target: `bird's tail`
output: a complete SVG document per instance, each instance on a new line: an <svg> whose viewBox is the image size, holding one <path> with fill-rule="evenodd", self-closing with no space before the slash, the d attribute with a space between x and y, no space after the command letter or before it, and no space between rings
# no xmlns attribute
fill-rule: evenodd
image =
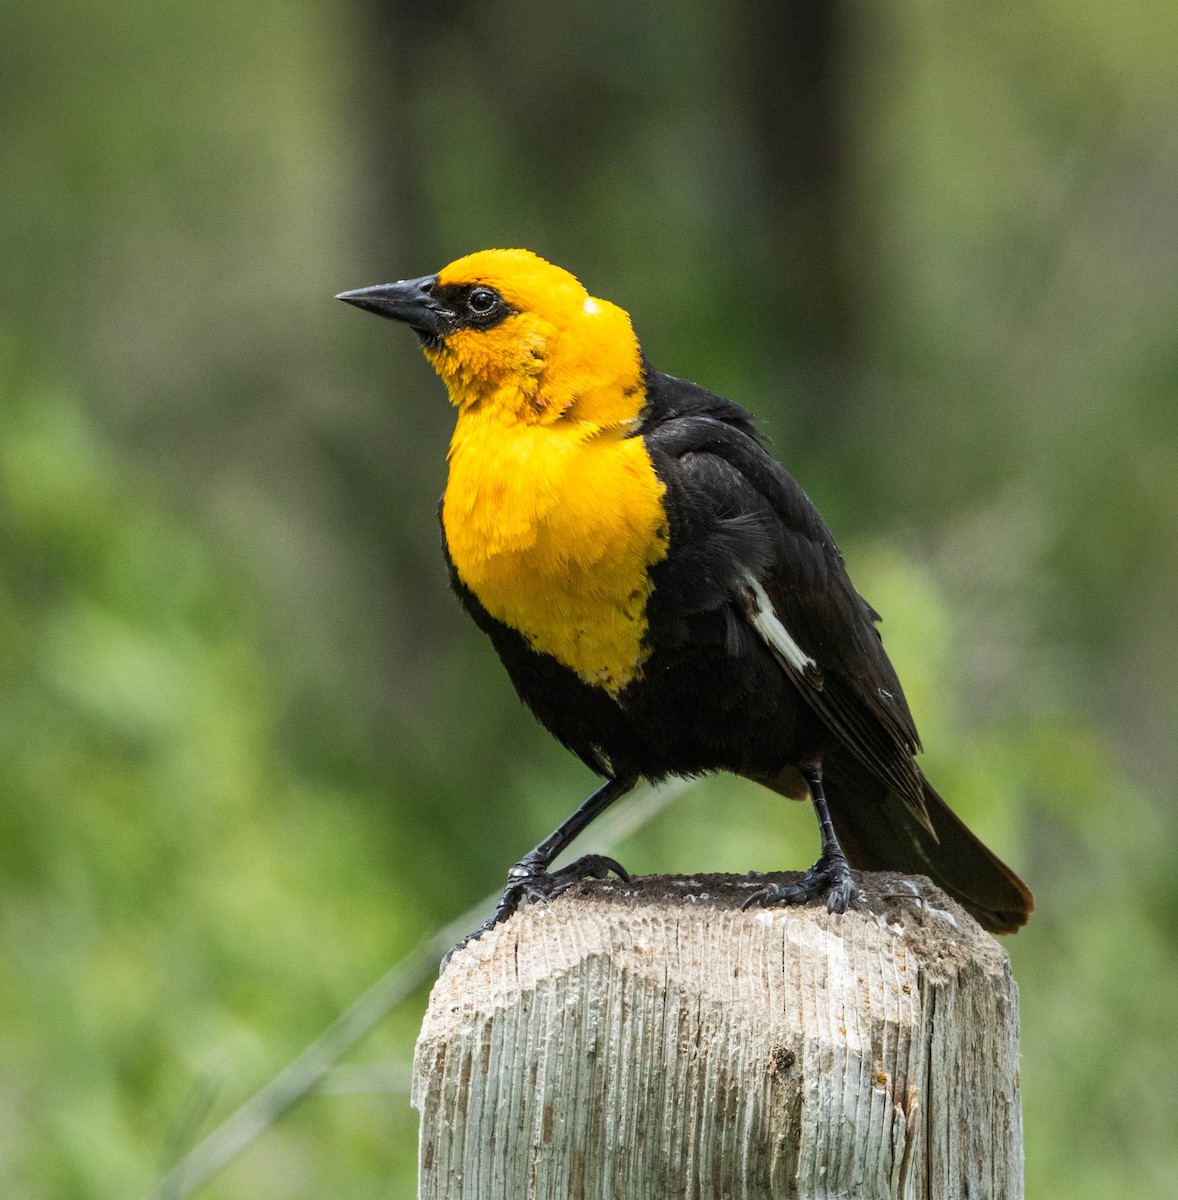
<svg viewBox="0 0 1178 1200"><path fill-rule="evenodd" d="M1016 874L992 853L966 826L925 779L923 798L936 838L921 825L906 802L848 753L834 753L825 758L823 771L826 795L836 832L852 866L862 870L883 869L926 875L968 911L984 928L995 933L1013 933L1025 924L1033 907L1033 894Z"/></svg>

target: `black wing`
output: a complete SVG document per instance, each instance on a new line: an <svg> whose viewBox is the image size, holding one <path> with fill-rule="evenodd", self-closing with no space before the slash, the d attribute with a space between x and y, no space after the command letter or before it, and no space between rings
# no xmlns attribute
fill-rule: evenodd
<svg viewBox="0 0 1178 1200"><path fill-rule="evenodd" d="M918 735L903 692L875 626L880 617L854 589L831 533L802 489L758 441L746 413L734 405L683 382L663 377L663 391L673 390L673 403L659 404L658 381L648 378L648 390L656 398L642 433L655 464L668 489L668 509L676 513L685 544L695 552L677 555L672 592L705 607L726 598L771 647L808 704L855 757L902 796L923 825L929 823L923 799L923 780L912 756L920 748Z"/></svg>

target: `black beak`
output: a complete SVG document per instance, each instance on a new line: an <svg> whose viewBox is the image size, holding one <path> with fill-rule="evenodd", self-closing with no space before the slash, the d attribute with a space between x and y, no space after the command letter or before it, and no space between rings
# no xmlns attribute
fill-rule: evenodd
<svg viewBox="0 0 1178 1200"><path fill-rule="evenodd" d="M336 298L360 308L390 319L402 321L421 335L423 339L439 340L443 333L443 319L454 315L432 294L438 278L434 275L340 293Z"/></svg>

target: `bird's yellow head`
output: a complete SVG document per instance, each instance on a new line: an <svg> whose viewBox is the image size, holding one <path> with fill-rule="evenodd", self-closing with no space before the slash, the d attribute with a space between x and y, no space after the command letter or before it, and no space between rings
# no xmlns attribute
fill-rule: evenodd
<svg viewBox="0 0 1178 1200"><path fill-rule="evenodd" d="M425 354L447 386L451 400L461 411L495 409L505 420L539 424L572 421L604 428L633 426L641 412L643 401L641 354L627 313L607 301L593 298L572 274L523 249L480 251L457 260L433 275L341 294L340 299L409 325L419 334Z"/></svg>

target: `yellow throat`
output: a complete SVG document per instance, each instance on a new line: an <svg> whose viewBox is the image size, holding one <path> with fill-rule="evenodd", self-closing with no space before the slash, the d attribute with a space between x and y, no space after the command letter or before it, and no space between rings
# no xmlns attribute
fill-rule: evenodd
<svg viewBox="0 0 1178 1200"><path fill-rule="evenodd" d="M650 567L666 555L669 535L662 501L664 490L637 429L644 400L640 351L627 314L608 302L591 298L572 275L525 251L484 251L459 260L438 273L441 286L479 284L494 288L510 307L510 314L490 329L459 329L425 352L446 385L459 416L449 450L449 477L443 504L443 525L451 557L460 578L493 617L521 633L534 650L551 655L587 682L615 695L639 675L645 658Z"/></svg>

